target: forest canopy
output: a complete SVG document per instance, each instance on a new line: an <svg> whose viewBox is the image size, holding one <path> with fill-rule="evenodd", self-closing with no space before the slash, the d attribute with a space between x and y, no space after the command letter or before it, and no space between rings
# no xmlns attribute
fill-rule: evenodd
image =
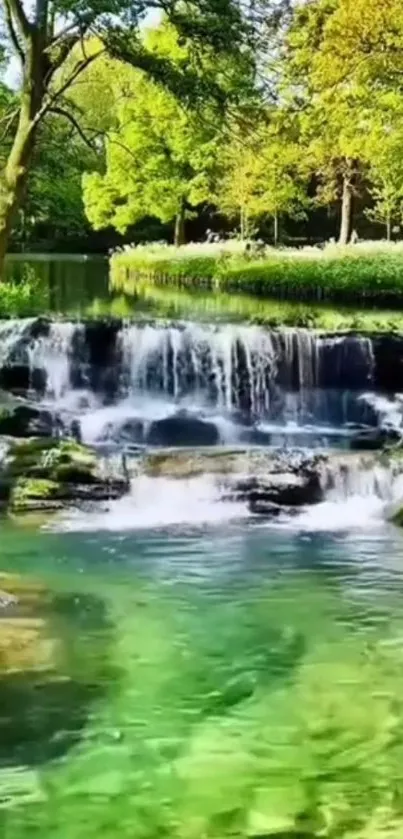
<svg viewBox="0 0 403 839"><path fill-rule="evenodd" d="M3 0L3 69L12 55L20 61L20 89L9 89L3 82L0 96L2 189L0 195L0 259L11 243L14 248L90 241L101 249L111 243L163 238L181 243L190 238L203 239L208 229L245 238L260 235L267 241L321 241L332 238L346 244L352 235L393 238L399 235L403 209L403 87L403 11L398 0L314 0L294 3L265 0L249 4L215 0L199 2L129 3L113 0L80 4L37 2L35 15L19 0Z"/></svg>

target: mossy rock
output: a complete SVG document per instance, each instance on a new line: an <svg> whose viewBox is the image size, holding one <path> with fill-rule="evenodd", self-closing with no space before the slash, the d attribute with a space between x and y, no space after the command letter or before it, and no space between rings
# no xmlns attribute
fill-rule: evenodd
<svg viewBox="0 0 403 839"><path fill-rule="evenodd" d="M51 438L49 439L34 439L14 444L9 456L6 470L8 474L15 477L20 476L41 478L53 481L83 480L84 476L89 482L96 479L97 467L97 458L93 451L80 444L73 441L66 441L58 442ZM74 473L78 477L73 477Z"/></svg>
<svg viewBox="0 0 403 839"><path fill-rule="evenodd" d="M60 484L51 480L35 478L21 478L17 479L13 487L10 500L11 508L15 511L23 510L38 506L36 502L40 502L41 506L45 501L47 506L51 506L60 507Z"/></svg>
<svg viewBox="0 0 403 839"><path fill-rule="evenodd" d="M8 502L8 510L15 513L57 510L76 501L97 501L121 497L128 489L127 479L115 470L106 475L101 471L95 451L85 446L70 440L58 441L51 439L32 439L13 443L5 462L5 467L0 478L0 500L5 506Z"/></svg>

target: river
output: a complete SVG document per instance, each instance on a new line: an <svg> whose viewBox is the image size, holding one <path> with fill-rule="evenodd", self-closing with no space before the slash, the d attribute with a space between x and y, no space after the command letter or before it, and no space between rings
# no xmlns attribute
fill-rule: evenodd
<svg viewBox="0 0 403 839"><path fill-rule="evenodd" d="M157 839L223 839L227 837L394 839L403 833L403 609L403 532L385 521L384 510L389 489L365 478L337 488L318 504L272 521L252 515L245 505L219 499L213 477L204 474L180 479L134 475L130 494L100 509L66 511L40 528L30 522L3 522L0 581L0 823L3 839ZM59 413L64 423L77 422L84 440L96 446L200 446L203 440L224 451L235 445L293 452L295 447L346 450L358 428L401 423L401 401L385 387L384 343L367 336L323 336L304 330L275 330L219 319L156 320L148 314L140 320L54 320L22 345L20 339L30 325L21 321L1 326L2 366L7 355L28 366L32 384L42 374L42 390L29 396ZM179 414L182 424L174 429L162 422Z"/></svg>

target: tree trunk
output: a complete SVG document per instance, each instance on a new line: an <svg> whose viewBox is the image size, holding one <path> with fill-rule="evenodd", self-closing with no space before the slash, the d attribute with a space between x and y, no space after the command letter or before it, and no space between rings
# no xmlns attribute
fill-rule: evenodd
<svg viewBox="0 0 403 839"><path fill-rule="evenodd" d="M40 32L32 36L27 48L24 67L24 76L20 104L19 119L11 150L7 161L0 177L0 280L4 279L4 263L16 214L22 203L27 183L30 166L33 154L37 130L37 118L44 99L44 65L43 46L44 32Z"/></svg>
<svg viewBox="0 0 403 839"><path fill-rule="evenodd" d="M17 211L21 205L27 181L29 166L33 150L33 138L29 126L21 119L5 169L0 186L0 279L3 279L5 257L7 252L10 236Z"/></svg>
<svg viewBox="0 0 403 839"><path fill-rule="evenodd" d="M274 247L277 247L279 240L279 216L277 212L275 212L273 220L273 235Z"/></svg>
<svg viewBox="0 0 403 839"><path fill-rule="evenodd" d="M351 176L350 174L344 176L343 181L343 186L341 210L341 219L339 241L340 246L348 244L350 237L352 221L353 190Z"/></svg>
<svg viewBox="0 0 403 839"><path fill-rule="evenodd" d="M386 231L387 241L390 242L392 238L392 226L391 213L389 212L387 213L386 224Z"/></svg>
<svg viewBox="0 0 403 839"><path fill-rule="evenodd" d="M185 204L182 199L176 218L175 222L174 243L176 247L178 247L185 244L186 240L185 227Z"/></svg>

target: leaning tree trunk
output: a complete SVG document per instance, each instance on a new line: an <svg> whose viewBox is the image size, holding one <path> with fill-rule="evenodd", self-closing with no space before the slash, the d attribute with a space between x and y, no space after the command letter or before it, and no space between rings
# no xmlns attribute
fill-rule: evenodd
<svg viewBox="0 0 403 839"><path fill-rule="evenodd" d="M33 154L40 113L44 99L46 67L44 55L44 46L45 30L41 28L38 32L32 33L27 43L24 64L24 74L19 113L18 123L11 150L7 161L0 176L0 280L4 280L4 264L10 237L17 212L23 201Z"/></svg>
<svg viewBox="0 0 403 839"><path fill-rule="evenodd" d="M0 280L4 275L4 263L15 218L23 198L27 181L30 162L32 157L34 142L34 132L31 122L27 116L21 112L19 123L11 151L0 181Z"/></svg>
<svg viewBox="0 0 403 839"><path fill-rule="evenodd" d="M185 244L186 240L185 225L185 205L183 200L182 200L177 214L175 222L174 243L176 247L178 247Z"/></svg>
<svg viewBox="0 0 403 839"><path fill-rule="evenodd" d="M348 244L350 238L352 222L353 194L353 189L351 176L350 174L346 174L343 179L343 185L341 209L341 219L339 239L339 244L344 245Z"/></svg>

